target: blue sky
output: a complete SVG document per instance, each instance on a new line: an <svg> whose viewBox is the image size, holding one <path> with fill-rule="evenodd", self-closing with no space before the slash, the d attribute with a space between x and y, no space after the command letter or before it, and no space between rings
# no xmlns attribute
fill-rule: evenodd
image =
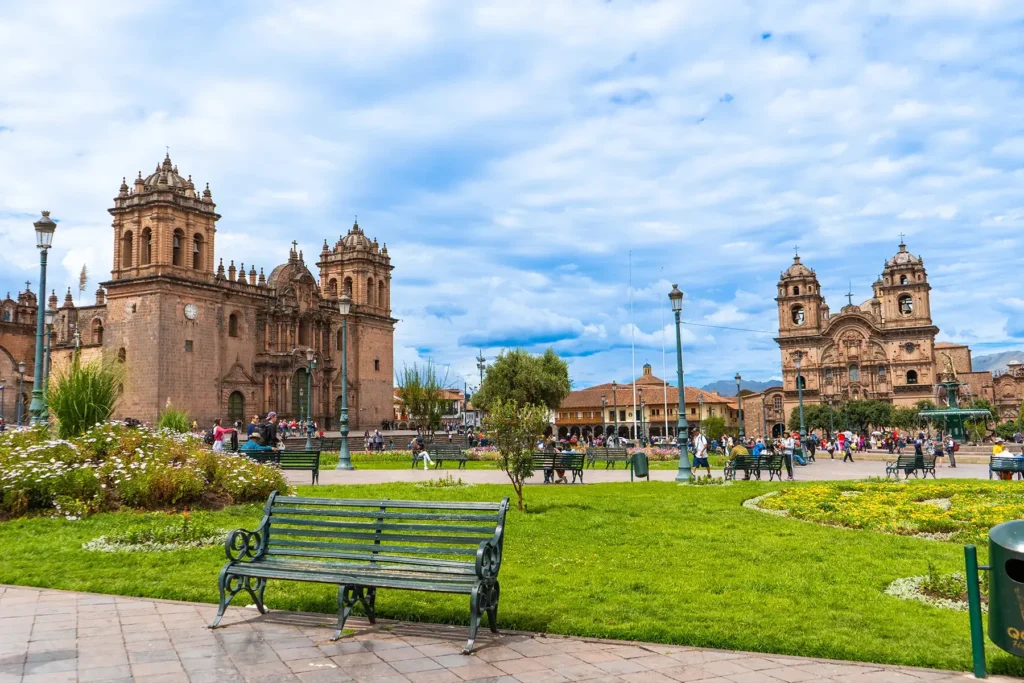
<svg viewBox="0 0 1024 683"><path fill-rule="evenodd" d="M93 275L87 298L110 269L112 238L107 210L123 177L150 171L168 147L181 172L210 187L221 214L216 255L271 270L295 238L308 256L349 228L356 213L366 233L387 243L395 268L396 365L429 357L473 381L478 347L490 358L506 346L553 347L567 356L577 386L631 377L631 340L636 342L636 368L649 360L662 375L662 340L669 346L668 374L674 378L667 292L676 281L687 294L684 318L697 324L684 328L688 385L742 375L763 380L777 375L775 283L798 243L804 262L816 269L834 311L850 284L861 302L904 232L910 250L923 256L933 288L932 311L942 339L970 343L977 354L1017 347L1024 337L1018 258L1024 243L1024 4L991 0L703 2L386 0L381 2L0 2L0 295L38 277L31 223L44 207L60 220L49 281L59 290L74 282L84 262ZM634 328L630 324L628 253L632 252Z"/></svg>

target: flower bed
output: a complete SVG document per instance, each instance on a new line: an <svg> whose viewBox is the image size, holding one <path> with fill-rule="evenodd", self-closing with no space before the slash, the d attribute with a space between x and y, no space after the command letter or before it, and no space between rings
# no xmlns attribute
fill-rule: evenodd
<svg viewBox="0 0 1024 683"><path fill-rule="evenodd" d="M877 482L840 482L792 487L757 501L756 506L766 511L782 512L794 518L824 524L960 542L983 542L990 528L1003 522L1024 517L1024 488L1012 482L988 481L964 482Z"/></svg>
<svg viewBox="0 0 1024 683"><path fill-rule="evenodd" d="M202 514L194 515L187 510L180 515L167 515L159 513L149 513L136 520L123 529L109 535L101 536L81 545L84 550L99 552L155 552L209 547L223 544L228 531L217 527Z"/></svg>
<svg viewBox="0 0 1024 683"><path fill-rule="evenodd" d="M80 436L69 440L51 439L46 428L0 433L0 517L15 517L31 511L51 511L72 520L93 512L125 507L149 510L200 504L210 506L264 500L272 490L288 491L286 480L275 467L256 463L242 456L212 453L197 437L168 431L126 427L116 423L98 424Z"/></svg>

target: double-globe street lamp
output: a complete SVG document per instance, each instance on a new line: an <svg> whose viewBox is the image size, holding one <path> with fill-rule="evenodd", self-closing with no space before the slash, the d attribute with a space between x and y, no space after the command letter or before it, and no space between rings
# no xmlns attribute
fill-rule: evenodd
<svg viewBox="0 0 1024 683"><path fill-rule="evenodd" d="M305 353L307 361L307 398L306 421L306 430L307 434L306 443L306 451L313 451L312 440L314 430L314 426L311 418L313 409L312 392L312 381L313 371L316 367L315 350L311 347L306 349Z"/></svg>
<svg viewBox="0 0 1024 683"><path fill-rule="evenodd" d="M743 413L741 389L740 390L741 382L741 375L737 372L735 376L737 391L738 411L739 433L739 437L742 441L745 438Z"/></svg>
<svg viewBox="0 0 1024 683"><path fill-rule="evenodd" d="M45 363L43 375L43 395L44 399L43 404L43 412L41 416L40 422L44 424L49 424L48 403L48 389L51 359L51 341L54 321L57 313L54 309L47 308L45 312Z"/></svg>
<svg viewBox="0 0 1024 683"><path fill-rule="evenodd" d="M799 430L800 446L798 447L799 455L803 457L803 445L806 439L806 435L802 397L803 379L800 371L801 369L803 355L802 351L797 350L792 355L795 368L797 372L796 381L798 396Z"/></svg>
<svg viewBox="0 0 1024 683"><path fill-rule="evenodd" d="M615 428L614 435L616 444L618 443L619 433L619 426L618 421L619 419L617 401L617 382L613 380L611 384L613 393L614 426Z"/></svg>
<svg viewBox="0 0 1024 683"><path fill-rule="evenodd" d="M342 318L341 335L341 407L339 425L341 438L339 460L335 470L354 470L349 450L348 437L349 432L347 368L347 321L351 308L351 298L343 293L339 300L339 312Z"/></svg>
<svg viewBox="0 0 1024 683"><path fill-rule="evenodd" d="M37 318L32 400L30 408L31 418L31 424L36 425L48 420L48 413L44 389L44 333L46 309L45 298L47 259L48 249L51 247L56 225L49 216L49 211L43 211L40 219L34 223L37 242L37 247L40 251L40 272L39 293L37 301Z"/></svg>
<svg viewBox="0 0 1024 683"><path fill-rule="evenodd" d="M685 392L681 335L680 327L681 323L680 317L684 293L674 284L669 295L675 319L677 354L677 365L679 414L677 426L680 454L676 482L687 483L693 479L688 450L688 426L685 414Z"/></svg>
<svg viewBox="0 0 1024 683"><path fill-rule="evenodd" d="M606 395L602 394L601 397L601 404L602 408L601 417L601 435L603 441L607 439L606 427L607 403Z"/></svg>

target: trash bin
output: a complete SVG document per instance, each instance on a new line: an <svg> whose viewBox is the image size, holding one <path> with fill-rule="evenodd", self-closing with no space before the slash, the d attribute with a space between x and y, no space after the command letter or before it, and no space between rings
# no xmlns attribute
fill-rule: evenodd
<svg viewBox="0 0 1024 683"><path fill-rule="evenodd" d="M636 451L631 456L631 482L635 476L649 479L649 465L648 458L645 452L641 451Z"/></svg>
<svg viewBox="0 0 1024 683"><path fill-rule="evenodd" d="M989 637L1000 648L1019 657L1024 657L1024 520L1016 520L999 524L991 529L989 535L990 558L989 621Z"/></svg>

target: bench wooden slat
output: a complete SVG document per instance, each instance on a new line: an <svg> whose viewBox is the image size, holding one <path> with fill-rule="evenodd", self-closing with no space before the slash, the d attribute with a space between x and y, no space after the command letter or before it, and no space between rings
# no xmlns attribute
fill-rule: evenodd
<svg viewBox="0 0 1024 683"><path fill-rule="evenodd" d="M240 566L237 575L296 580L310 582L359 585L369 577L363 572L354 571L350 573L328 571L318 572L267 566L259 563L247 566ZM372 578L374 586L420 591L458 593L471 593L474 584L472 580L460 583L424 582L419 580L392 578L383 575Z"/></svg>
<svg viewBox="0 0 1024 683"><path fill-rule="evenodd" d="M426 542L451 545L455 544L470 545L477 545L481 542L491 538L493 534L482 534L475 536L446 536L391 533L392 534L337 531L330 531L318 529L298 529L290 527L275 528L273 533L288 536L299 536L323 538L333 538L351 540L365 540L385 542L385 541Z"/></svg>
<svg viewBox="0 0 1024 683"><path fill-rule="evenodd" d="M501 508L500 504L477 502L406 501L382 499L376 500L350 499L314 498L302 497L280 496L275 499L275 504L302 504L350 507L379 507L409 509L470 510L484 510L498 512Z"/></svg>
<svg viewBox="0 0 1024 683"><path fill-rule="evenodd" d="M321 572L332 571L343 573L356 570L371 573L377 576L383 575L410 580L434 580L451 583L459 583L472 582L475 578L475 572L456 572L436 568L399 564L369 563L365 561L345 562L324 562L301 558L279 558L262 564L266 566L280 567L286 570L314 571Z"/></svg>
<svg viewBox="0 0 1024 683"><path fill-rule="evenodd" d="M268 544L268 548L278 547L319 548L326 550L360 550L370 552L385 550L400 553L408 553L430 555L476 555L476 549L460 547L455 548L443 546L435 547L424 547L420 546L359 544L334 543L296 540L290 539L280 539Z"/></svg>
<svg viewBox="0 0 1024 683"><path fill-rule="evenodd" d="M420 513L385 512L370 510L337 510L279 506L272 507L272 514L307 514L313 516L393 519L414 520L474 521L484 521L493 523L497 519L496 515L470 514Z"/></svg>
<svg viewBox="0 0 1024 683"><path fill-rule="evenodd" d="M301 518L285 517L271 514L271 523L298 526L311 526L325 528L361 530L400 531L444 531L473 533L480 532L486 532L490 538L490 531L484 526L461 526L437 524L403 524L385 523L377 524L370 522L356 522L313 520Z"/></svg>
<svg viewBox="0 0 1024 683"><path fill-rule="evenodd" d="M362 560L392 564L399 564L411 567L418 566L428 568L433 571L475 575L475 568L466 562L410 556L383 554L372 552L349 553L345 552L329 552L321 550L311 550L280 548L275 547L268 548L267 553L271 557L266 561L273 562L275 557L305 557L335 559Z"/></svg>

